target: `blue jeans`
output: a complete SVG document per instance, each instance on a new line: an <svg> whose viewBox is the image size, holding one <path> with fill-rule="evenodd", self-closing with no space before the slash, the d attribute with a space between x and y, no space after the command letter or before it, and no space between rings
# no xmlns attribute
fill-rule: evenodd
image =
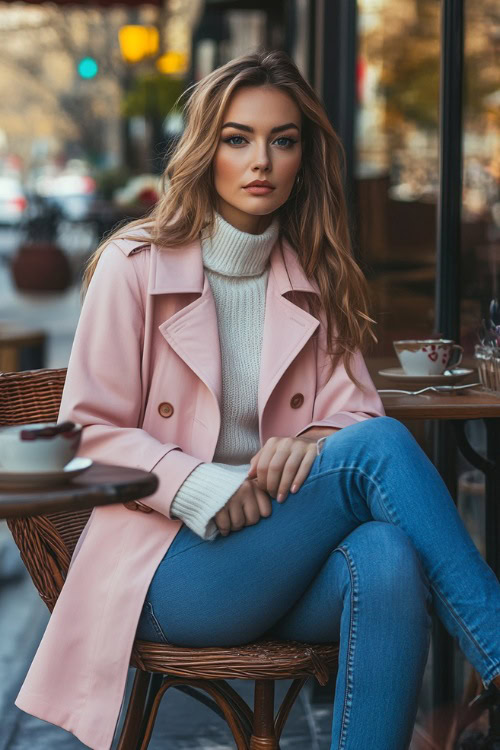
<svg viewBox="0 0 500 750"><path fill-rule="evenodd" d="M339 663L334 700L331 749L401 750L410 744L430 642L432 607L450 634L455 637L467 660L476 668L486 685L500 673L500 583L470 538L441 477L406 427L393 418L377 417L347 427L328 437L303 486L281 504L272 499L272 514L256 524L206 542L183 525L158 568L148 591L138 629L139 638L193 647L243 644L263 635L312 642L340 641Z"/></svg>

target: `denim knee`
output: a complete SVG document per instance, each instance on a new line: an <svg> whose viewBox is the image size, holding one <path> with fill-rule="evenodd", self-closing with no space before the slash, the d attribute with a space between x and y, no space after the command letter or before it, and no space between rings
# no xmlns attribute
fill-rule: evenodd
<svg viewBox="0 0 500 750"><path fill-rule="evenodd" d="M360 583L368 581L369 585L364 587L365 595L370 594L377 603L381 604L385 601L393 607L403 610L408 607L410 601L416 607L422 604L429 614L431 610L432 596L429 581L425 573L419 556L411 540L401 528L390 523L378 521L369 521L360 525L344 539L339 548L344 549L352 565L356 568Z"/></svg>
<svg viewBox="0 0 500 750"><path fill-rule="evenodd" d="M344 428L328 436L324 444L323 452L329 453L330 448L334 456L338 454L338 440L347 441L346 445L351 442L357 446L364 443L372 450L378 450L384 453L393 451L395 444L399 446L405 445L408 440L415 442L412 434L403 423L392 417L383 416L370 418Z"/></svg>
<svg viewBox="0 0 500 750"><path fill-rule="evenodd" d="M387 416L380 416L367 419L360 423L363 427L365 431L375 432L379 437L383 437L384 435L397 437L411 435L411 434L404 424L399 420L395 418Z"/></svg>

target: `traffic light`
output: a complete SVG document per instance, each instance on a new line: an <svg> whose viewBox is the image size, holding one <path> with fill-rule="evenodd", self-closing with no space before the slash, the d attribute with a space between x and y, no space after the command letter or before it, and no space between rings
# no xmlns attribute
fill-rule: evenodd
<svg viewBox="0 0 500 750"><path fill-rule="evenodd" d="M166 74L177 73L183 73L187 71L187 54L182 52L169 51L157 59L156 66L159 71Z"/></svg>
<svg viewBox="0 0 500 750"><path fill-rule="evenodd" d="M93 79L97 74L99 70L99 66L97 62L94 58L90 57L85 57L79 61L77 68L79 76L84 79Z"/></svg>
<svg viewBox="0 0 500 750"><path fill-rule="evenodd" d="M147 57L153 56L157 53L159 45L159 33L157 28L153 26L133 25L126 25L119 28L119 42L121 54L124 60L129 63L136 63Z"/></svg>

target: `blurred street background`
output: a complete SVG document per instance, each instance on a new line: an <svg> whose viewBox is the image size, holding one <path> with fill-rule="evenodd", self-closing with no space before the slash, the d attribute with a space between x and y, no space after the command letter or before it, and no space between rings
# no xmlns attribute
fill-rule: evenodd
<svg viewBox="0 0 500 750"><path fill-rule="evenodd" d="M346 149L346 192L351 215L354 251L369 281L379 342L365 358L373 377L381 366L397 365L392 340L436 336L445 289L454 313L452 335L465 349L464 363L473 366L474 347L491 300L497 296L500 270L500 91L498 77L500 10L496 0L459 0L461 12L463 81L462 115L451 122L453 137L443 141L441 117L449 99L445 81L450 80L443 50L449 34L445 21L451 0L227 0L96 0L92 2L0 2L0 371L66 367L80 311L80 282L85 263L102 238L121 222L146 215L160 196L167 151L181 135L185 123L176 102L183 90L232 57L261 47L286 50L319 95ZM69 750L84 746L69 734L20 712L12 704L49 616L25 571L5 524L0 521L0 750ZM232 748L229 732L213 713L176 691L170 691L162 705L151 748ZM281 747L328 750L334 683L321 689L310 680L293 708ZM430 654L423 685L412 750L431 750L426 731L436 702L459 700L471 669L455 645L446 695ZM484 477L455 452L454 495L460 513L481 554L485 554ZM453 242L442 212L447 200L454 200L460 217L460 240ZM447 183L443 164L454 137L460 139L462 162ZM478 452L484 451L485 439L481 424L469 423L469 438ZM409 424L423 448L432 456L432 433ZM252 686L233 681L232 686L251 702ZM444 276L440 265L444 252L455 258ZM277 702L289 684L285 680L279 685Z"/></svg>

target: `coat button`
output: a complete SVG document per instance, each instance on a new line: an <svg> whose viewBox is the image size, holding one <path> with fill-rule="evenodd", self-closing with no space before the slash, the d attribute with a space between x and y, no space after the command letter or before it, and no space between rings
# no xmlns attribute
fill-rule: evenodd
<svg viewBox="0 0 500 750"><path fill-rule="evenodd" d="M153 512L153 508L152 508L137 501L129 501L124 503L124 506L128 509L134 511L138 510L145 513L149 513Z"/></svg>
<svg viewBox="0 0 500 750"><path fill-rule="evenodd" d="M297 393L291 398L290 405L293 409L295 409L300 408L304 402L304 398L303 394L299 393Z"/></svg>
<svg viewBox="0 0 500 750"><path fill-rule="evenodd" d="M167 418L171 417L174 412L174 409L171 403L167 402L161 402L158 407L158 411L159 413L162 417Z"/></svg>
<svg viewBox="0 0 500 750"><path fill-rule="evenodd" d="M138 510L138 505L136 501L127 501L129 502L124 502L123 505L128 509L134 511Z"/></svg>
<svg viewBox="0 0 500 750"><path fill-rule="evenodd" d="M141 502L137 502L138 508L138 510L144 513L149 513L153 512L153 508L144 504Z"/></svg>

